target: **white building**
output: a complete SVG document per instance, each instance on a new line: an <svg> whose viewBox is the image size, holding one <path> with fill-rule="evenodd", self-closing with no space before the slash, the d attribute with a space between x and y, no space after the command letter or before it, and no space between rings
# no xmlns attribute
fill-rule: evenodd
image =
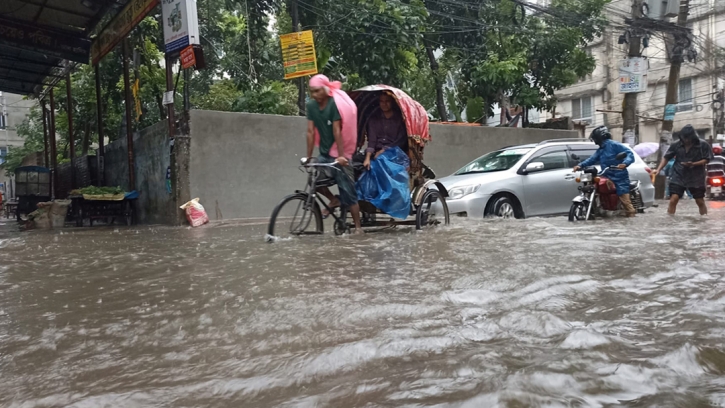
<svg viewBox="0 0 725 408"><path fill-rule="evenodd" d="M18 136L16 130L18 125L22 123L30 112L30 108L38 104L33 100L26 100L23 96L19 95L0 92L0 163L4 162L7 152L13 148L22 147L24 143L24 139ZM4 197L14 196L14 188L10 185L11 181L5 174L5 171L0 169L0 192L2 192Z"/></svg>
<svg viewBox="0 0 725 408"><path fill-rule="evenodd" d="M619 92L619 62L626 58L629 48L629 44L618 44L618 39L624 32L624 17L631 14L632 0L614 0L605 8L610 23L602 37L591 43L586 50L597 59L597 66L593 73L580 80L577 84L557 92L559 102L556 109L556 117L567 116L587 124L587 133L597 126L606 125L610 128L615 139L622 140L622 111L624 95ZM712 94L725 77L723 53L718 61L716 56L725 50L725 0L690 0L690 12L687 23L694 36L694 46L698 54L695 63L684 62L680 73L679 102L674 122L675 131L691 123L699 132L701 137L708 138L713 134L713 112L711 108ZM663 33L649 37L649 45L641 54L649 60L648 86L645 92L638 93L637 106L639 129L639 142L658 142L663 117L670 63ZM664 20L674 22L675 17ZM553 116L547 112L547 118Z"/></svg>

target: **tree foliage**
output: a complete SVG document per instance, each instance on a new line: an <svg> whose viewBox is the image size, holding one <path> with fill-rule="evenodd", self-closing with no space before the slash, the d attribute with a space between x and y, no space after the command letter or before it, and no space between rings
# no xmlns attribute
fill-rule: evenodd
<svg viewBox="0 0 725 408"><path fill-rule="evenodd" d="M290 115L296 114L297 95L292 81L284 81L278 34L290 33L296 28L314 30L319 70L334 79L344 80L346 90L378 82L400 87L423 104L434 118L461 120L464 111L469 120L484 120L492 114L492 104L516 104L523 107L550 110L556 105L555 92L572 84L593 70L596 61L585 52L584 46L600 34L604 26L602 11L607 0L552 0L546 8L514 0L197 0L201 39L207 67L193 73L190 84L192 108ZM160 6L130 33L129 41L132 52L131 82L138 80L141 115L129 124L136 131L166 118L166 111L162 101L166 79ZM83 64L72 73L73 147L69 142L65 82L61 80L55 90L57 113L58 151L61 159L67 159L72 148L80 155L98 141L94 68ZM102 126L104 135L111 140L125 136L125 102L120 46L100 62L103 114ZM175 73L174 84L176 109L181 110L184 80ZM300 24L293 28L292 19L295 9ZM28 138L29 149L35 143Z"/></svg>

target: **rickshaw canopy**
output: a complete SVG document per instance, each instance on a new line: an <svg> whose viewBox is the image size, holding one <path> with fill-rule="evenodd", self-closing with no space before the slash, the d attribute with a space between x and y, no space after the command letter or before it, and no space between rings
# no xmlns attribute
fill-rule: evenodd
<svg viewBox="0 0 725 408"><path fill-rule="evenodd" d="M350 92L350 96L357 106L358 110L358 146L361 146L365 141L365 137L366 125L372 115L379 111L379 95L385 91L392 96L400 109L407 131L409 141L413 141L421 147L425 146L431 139L429 131L429 121L427 112L422 105L401 90L393 87L381 84L368 86Z"/></svg>

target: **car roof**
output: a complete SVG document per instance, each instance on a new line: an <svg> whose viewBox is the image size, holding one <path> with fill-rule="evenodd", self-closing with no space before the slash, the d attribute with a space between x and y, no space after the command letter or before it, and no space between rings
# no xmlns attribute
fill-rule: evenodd
<svg viewBox="0 0 725 408"><path fill-rule="evenodd" d="M559 140L550 142L546 141L540 143L536 143L520 145L507 146L503 148L499 149L500 150L529 149L531 149L539 147L558 146L575 145L580 146L593 147L597 146L592 142L579 139L573 139L570 141L563 141Z"/></svg>

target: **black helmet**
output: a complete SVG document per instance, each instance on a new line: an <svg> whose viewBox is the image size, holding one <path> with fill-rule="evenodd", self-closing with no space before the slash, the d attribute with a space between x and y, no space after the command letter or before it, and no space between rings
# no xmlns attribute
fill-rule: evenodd
<svg viewBox="0 0 725 408"><path fill-rule="evenodd" d="M592 131L590 135L590 140L596 144L601 146L604 140L612 138L611 134L606 126L599 126Z"/></svg>

